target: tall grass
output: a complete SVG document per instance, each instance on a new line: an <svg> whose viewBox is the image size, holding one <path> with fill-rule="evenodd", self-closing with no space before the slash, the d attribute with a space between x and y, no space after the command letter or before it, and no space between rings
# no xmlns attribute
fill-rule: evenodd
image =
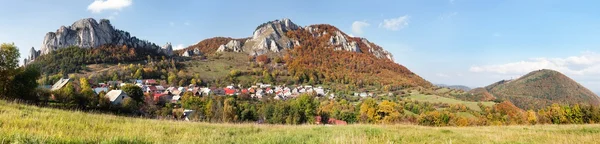
<svg viewBox="0 0 600 144"><path fill-rule="evenodd" d="M303 125L294 126L284 125L228 124L216 124L155 120L124 117L102 114L96 114L74 111L69 111L31 106L0 101L0 143L595 143L600 137L600 125L548 125L526 126L497 126L475 127L429 127L410 125L357 125L337 126Z"/></svg>

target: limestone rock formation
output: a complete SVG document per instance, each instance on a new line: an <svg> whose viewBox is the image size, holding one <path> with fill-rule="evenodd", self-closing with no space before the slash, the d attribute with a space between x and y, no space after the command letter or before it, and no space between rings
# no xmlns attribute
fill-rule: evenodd
<svg viewBox="0 0 600 144"><path fill-rule="evenodd" d="M78 20L70 26L62 26L55 32L51 32L47 33L41 47L41 54L47 54L55 50L72 46L77 46L81 48L93 48L108 44L117 45L127 45L131 47L150 50L155 50L171 57L172 53L172 47L169 49L165 47L162 48L153 43L133 37L127 32L116 29L111 25L109 20L103 19L98 23L95 19L89 18L86 19Z"/></svg>
<svg viewBox="0 0 600 144"><path fill-rule="evenodd" d="M242 43L240 41L236 40L232 40L227 43L228 44L222 45L221 44L217 50L217 52L243 52L242 45Z"/></svg>
<svg viewBox="0 0 600 144"><path fill-rule="evenodd" d="M293 48L293 40L287 37L286 34L289 31L301 29L301 27L295 24L289 19L282 19L268 22L259 26L254 32L252 38L245 43L243 47L244 51L250 54L254 55L259 54L263 54L270 51L273 52L280 52L281 50Z"/></svg>
<svg viewBox="0 0 600 144"><path fill-rule="evenodd" d="M35 50L35 49L33 46L30 50L30 55L26 58L24 60L24 65L28 65L27 64L32 62L38 57L41 55L41 51L39 50Z"/></svg>

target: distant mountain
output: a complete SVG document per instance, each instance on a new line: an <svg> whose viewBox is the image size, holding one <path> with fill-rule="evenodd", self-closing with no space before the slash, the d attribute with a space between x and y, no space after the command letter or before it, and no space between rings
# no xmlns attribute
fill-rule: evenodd
<svg viewBox="0 0 600 144"><path fill-rule="evenodd" d="M505 80L497 82L486 87L487 90L494 96L501 100L509 100L517 106L525 110L530 109L537 109L546 107L554 103L563 104L573 104L580 103L585 104L600 105L600 99L597 95L570 78L556 71L543 69L545 70L534 71L526 75L515 80Z"/></svg>
<svg viewBox="0 0 600 144"><path fill-rule="evenodd" d="M294 23L289 19L282 19L267 22L260 25L256 28L251 36L246 38L239 38L217 37L203 40L196 44L174 52L181 56L190 57L207 54L232 52L237 53L245 53L251 56L267 55L272 58L279 57L285 61L287 70L294 80L307 82L312 81L326 81L342 83L352 83L360 85L377 85L384 86L388 85L397 88L412 86L424 86L429 87L433 85L405 67L394 62L392 54L379 46L371 42L364 38L352 37L346 34L333 26L325 24L312 25L303 27Z"/></svg>
<svg viewBox="0 0 600 144"><path fill-rule="evenodd" d="M441 87L453 89L458 90L468 91L472 89L471 88L467 86L461 85L452 85L440 84L436 84L436 86Z"/></svg>

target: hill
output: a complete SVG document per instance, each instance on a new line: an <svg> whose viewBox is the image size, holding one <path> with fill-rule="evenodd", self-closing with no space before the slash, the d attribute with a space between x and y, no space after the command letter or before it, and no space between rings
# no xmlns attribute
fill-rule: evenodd
<svg viewBox="0 0 600 144"><path fill-rule="evenodd" d="M471 89L470 87L462 85L452 85L440 84L436 84L436 86L441 87L453 89L457 90L470 91Z"/></svg>
<svg viewBox="0 0 600 144"><path fill-rule="evenodd" d="M0 101L0 135L2 143L385 143L389 142L406 143L421 143L425 142L438 143L557 143L593 143L599 135L600 125L549 125L527 126L489 126L467 127L429 127L409 125L367 125L363 124L342 126L306 125L270 125L248 124L214 124L142 119L101 114L96 114L74 111L52 109L11 103Z"/></svg>
<svg viewBox="0 0 600 144"><path fill-rule="evenodd" d="M600 98L595 94L570 78L556 71L544 69L532 72L515 80L504 80L487 86L486 89L493 95L499 99L504 100L508 100L510 101L520 108L527 110L528 109L536 109L545 108L553 103L566 104L572 104L581 103L595 105L600 105Z"/></svg>
<svg viewBox="0 0 600 144"><path fill-rule="evenodd" d="M433 85L400 64L394 63L392 54L364 38L350 37L332 25L320 24L303 27L297 25L287 18L264 23L258 26L251 37L238 39L219 37L203 40L196 44L174 52L182 56L189 57L228 53L245 53L252 59L256 59L260 56L266 56L270 59L277 60L276 65L267 65L265 69L276 70L284 74L287 79L282 82L293 81L300 83L322 84L326 83L351 84L361 87L369 85L383 87L387 86L389 90L418 86L429 87Z"/></svg>
<svg viewBox="0 0 600 144"><path fill-rule="evenodd" d="M112 64L132 62L146 60L152 57L156 58L164 56L168 57L173 55L172 46L168 43L162 47L148 41L139 39L125 31L117 29L106 19L101 19L98 23L95 19L89 18L79 20L68 26L62 26L55 32L48 32L43 40L41 50L30 49L30 54L24 61L25 65L35 65L39 66L43 74L53 74L61 72L65 74L73 73L85 69L85 65L92 64L101 64L105 63Z"/></svg>

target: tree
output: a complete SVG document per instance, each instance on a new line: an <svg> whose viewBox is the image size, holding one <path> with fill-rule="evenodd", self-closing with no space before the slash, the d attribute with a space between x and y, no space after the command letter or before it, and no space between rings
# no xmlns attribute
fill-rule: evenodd
<svg viewBox="0 0 600 144"><path fill-rule="evenodd" d="M82 97L82 99L85 99L85 104L83 104L89 108L95 107L99 104L99 100L100 99L96 98L95 93L91 87L88 80L85 78L80 78L80 85L81 91L80 93Z"/></svg>
<svg viewBox="0 0 600 144"><path fill-rule="evenodd" d="M383 123L391 123L399 121L401 113L398 111L398 107L396 103L388 101L389 100L385 100L379 104L377 111L377 115L375 119Z"/></svg>
<svg viewBox="0 0 600 144"><path fill-rule="evenodd" d="M374 99L370 98L369 98L365 100L364 100L361 105L360 108L360 121L364 123L373 122L375 122L376 112L376 105L377 105Z"/></svg>
<svg viewBox="0 0 600 144"><path fill-rule="evenodd" d="M230 98L225 99L223 109L223 121L226 122L233 122L237 121L238 118L237 113L237 108L235 99L230 97Z"/></svg>
<svg viewBox="0 0 600 144"><path fill-rule="evenodd" d="M135 73L133 77L136 79L142 79L143 78L142 75L143 70L142 69L138 69Z"/></svg>
<svg viewBox="0 0 600 144"><path fill-rule="evenodd" d="M20 54L19 53L17 48L14 44L10 44L4 43L0 45L0 96L7 96L7 94L10 84L12 77L14 74L14 72L18 65L18 59Z"/></svg>
<svg viewBox="0 0 600 144"><path fill-rule="evenodd" d="M527 119L529 123L529 124L534 125L536 124L538 120L536 114L533 110L528 110L527 113Z"/></svg>
<svg viewBox="0 0 600 144"><path fill-rule="evenodd" d="M177 75L173 72L169 72L168 77L168 81L170 85L175 85L177 82Z"/></svg>
<svg viewBox="0 0 600 144"><path fill-rule="evenodd" d="M131 97L134 101L139 103L144 102L144 96L143 92L141 88L137 86L128 84L128 85L123 86L121 89L126 93L128 97Z"/></svg>
<svg viewBox="0 0 600 144"><path fill-rule="evenodd" d="M24 100L33 102L37 102L44 99L40 93L35 93L41 91L35 91L35 90L38 86L38 84L36 80L40 77L40 73L37 67L29 66L25 66L27 67L22 67L15 70L14 73L15 74L12 79L10 83L8 91L10 91L8 96L12 97L13 98L18 98Z"/></svg>

